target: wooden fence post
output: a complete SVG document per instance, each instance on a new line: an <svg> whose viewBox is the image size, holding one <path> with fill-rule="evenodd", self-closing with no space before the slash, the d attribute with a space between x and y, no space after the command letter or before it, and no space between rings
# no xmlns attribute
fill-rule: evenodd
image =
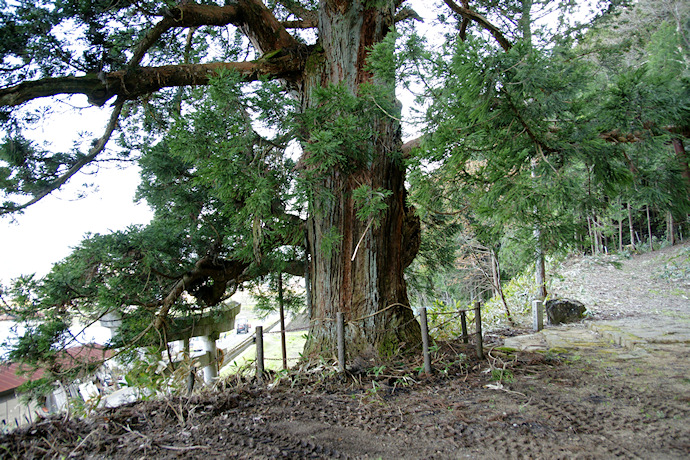
<svg viewBox="0 0 690 460"><path fill-rule="evenodd" d="M256 344L256 375L259 380L263 379L264 371L264 359L263 336L263 326L256 326L255 332Z"/></svg>
<svg viewBox="0 0 690 460"><path fill-rule="evenodd" d="M475 303L475 314L476 336L476 349L477 355L479 359L484 359L483 350L483 342L481 322L481 317L480 310L481 304L478 300Z"/></svg>
<svg viewBox="0 0 690 460"><path fill-rule="evenodd" d="M190 366L190 372L187 379L187 386L188 394L191 395L193 391L195 382L195 370L194 366ZM183 355L185 360L191 364L190 347L190 340L191 339L187 338L183 340Z"/></svg>
<svg viewBox="0 0 690 460"><path fill-rule="evenodd" d="M344 327L344 312L338 312L336 316L337 320L336 324L337 330L337 337L338 359L338 368L341 373L345 371L345 350Z"/></svg>
<svg viewBox="0 0 690 460"><path fill-rule="evenodd" d="M466 312L467 311L463 310L460 312L461 316L461 325L462 329L463 343L468 344L469 342L468 332L467 329Z"/></svg>
<svg viewBox="0 0 690 460"><path fill-rule="evenodd" d="M283 286L282 281L282 272L279 272L278 283L278 290L279 310L281 330L281 347L283 366L283 370L288 368L287 360L286 341L285 319L284 308Z"/></svg>
<svg viewBox="0 0 690 460"><path fill-rule="evenodd" d="M420 312L422 339L423 350L424 368L425 373L431 374L431 365L429 353L429 336L428 331L427 312L425 307L421 308Z"/></svg>

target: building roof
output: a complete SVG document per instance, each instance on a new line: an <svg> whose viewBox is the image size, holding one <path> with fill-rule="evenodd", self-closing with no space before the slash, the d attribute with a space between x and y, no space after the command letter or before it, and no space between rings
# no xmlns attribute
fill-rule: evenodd
<svg viewBox="0 0 690 460"><path fill-rule="evenodd" d="M113 356L113 350L104 350L102 345L96 344L88 344L66 349L58 359L60 363L68 367L73 368L83 364L100 362ZM39 369L30 375L17 375L17 371L22 370L22 365L18 363L0 363L0 394L13 390L28 381L36 380L42 377L44 373L44 369Z"/></svg>
<svg viewBox="0 0 690 460"><path fill-rule="evenodd" d="M21 364L15 363L0 363L0 394L4 393L10 390L14 390L26 381L33 380L40 378L44 373L42 369L37 370L30 378L26 375L19 376L17 373L21 368Z"/></svg>

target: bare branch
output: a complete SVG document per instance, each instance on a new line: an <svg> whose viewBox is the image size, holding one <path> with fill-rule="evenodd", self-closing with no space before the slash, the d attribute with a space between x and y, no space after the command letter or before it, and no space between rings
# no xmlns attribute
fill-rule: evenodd
<svg viewBox="0 0 690 460"><path fill-rule="evenodd" d="M512 47L511 43L504 36L497 27L492 24L483 16L475 12L468 8L459 5L452 0L444 0L444 3L452 9L456 13L465 18L475 22L490 33L497 41L502 48L507 51Z"/></svg>
<svg viewBox="0 0 690 460"><path fill-rule="evenodd" d="M315 12L306 8L305 8L293 1L279 0L279 3L288 10L291 14L305 22L309 22L316 25L317 21L317 17Z"/></svg>
<svg viewBox="0 0 690 460"><path fill-rule="evenodd" d="M181 28L207 26L218 26L235 25L245 33L260 54L273 50L293 46L297 43L280 22L275 18L270 10L260 0L240 0L225 6L209 5L202 5L194 3L182 3L165 10L165 17L151 29L137 47L132 58L128 64L132 67L138 65L147 51L167 31L173 28Z"/></svg>

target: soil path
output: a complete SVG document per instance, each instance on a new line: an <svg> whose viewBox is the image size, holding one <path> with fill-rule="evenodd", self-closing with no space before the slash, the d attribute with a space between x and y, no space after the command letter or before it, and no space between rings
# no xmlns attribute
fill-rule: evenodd
<svg viewBox="0 0 690 460"><path fill-rule="evenodd" d="M583 459L634 458L677 459L690 457L690 345L680 337L690 326L690 287L682 280L670 282L660 276L672 260L690 245L621 261L621 268L615 268L608 259L572 258L560 273L563 277L554 287L561 295L582 300L594 315L582 324L548 329L540 336L545 344L540 353L501 351L502 339L488 336L488 359L476 360L471 347L458 343L445 344L433 358L434 376L380 369L375 375L354 375L340 380L332 377L330 367L292 379L274 380L271 385L239 384L225 390L193 397L139 403L100 412L85 420L50 419L0 438L0 458L262 458L507 459L514 458ZM655 333L621 345L615 334L595 332L589 325L611 326L611 331L642 331L656 320L660 323L681 325L676 333Z"/></svg>

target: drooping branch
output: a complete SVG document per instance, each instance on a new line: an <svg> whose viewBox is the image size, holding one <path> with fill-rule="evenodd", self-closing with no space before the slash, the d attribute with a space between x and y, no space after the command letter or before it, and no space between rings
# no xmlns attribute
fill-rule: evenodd
<svg viewBox="0 0 690 460"><path fill-rule="evenodd" d="M214 255L210 254L197 261L193 269L184 275L174 285L160 303L160 307L153 325L154 328L159 329L164 326L169 311L172 306L182 295L186 291L203 298L204 296L207 303L213 301L212 297L216 297L220 300L227 284L229 281L238 279L243 272L250 266L249 262L218 260ZM198 292L205 287L201 285L210 277L219 285L214 288L209 288L212 292ZM220 296L214 291L221 291Z"/></svg>
<svg viewBox="0 0 690 460"><path fill-rule="evenodd" d="M492 24L483 16L475 12L470 9L459 5L452 0L444 0L444 3L448 6L457 14L463 18L476 22L481 27L489 32L496 40L503 49L507 51L507 50L511 49L512 45L501 32L497 27Z"/></svg>
<svg viewBox="0 0 690 460"><path fill-rule="evenodd" d="M261 77L294 79L299 76L303 67L304 54L295 51L280 51L258 60L245 62L170 65L157 67L145 67L123 71L118 71L99 76L92 74L81 76L70 76L23 82L17 85L0 90L0 106L16 106L31 100L63 94L83 94L88 97L90 103L100 106L114 96L127 100L135 99L140 96L157 91L163 88L209 84L210 78L222 70L238 72L246 81L254 81Z"/></svg>
<svg viewBox="0 0 690 460"><path fill-rule="evenodd" d="M111 114L109 121L103 134L93 145L86 156L81 159L39 193L35 194L33 198L27 202L16 206L0 207L0 215L14 213L24 209L34 204L62 186L73 176L85 166L94 161L98 155L102 152L113 133L117 125L123 106L124 100L118 99Z"/></svg>
<svg viewBox="0 0 690 460"><path fill-rule="evenodd" d="M213 254L209 254L197 262L192 270L183 275L173 286L159 304L160 307L153 325L157 330L164 326L168 313L173 304L186 292L192 295L200 302L210 306L217 304L225 299L228 285L238 286L243 283L266 275L271 272L270 267L264 266L257 267L250 271L251 263L239 260L228 260L217 257ZM283 272L299 276L304 276L304 261L289 261L283 268Z"/></svg>

